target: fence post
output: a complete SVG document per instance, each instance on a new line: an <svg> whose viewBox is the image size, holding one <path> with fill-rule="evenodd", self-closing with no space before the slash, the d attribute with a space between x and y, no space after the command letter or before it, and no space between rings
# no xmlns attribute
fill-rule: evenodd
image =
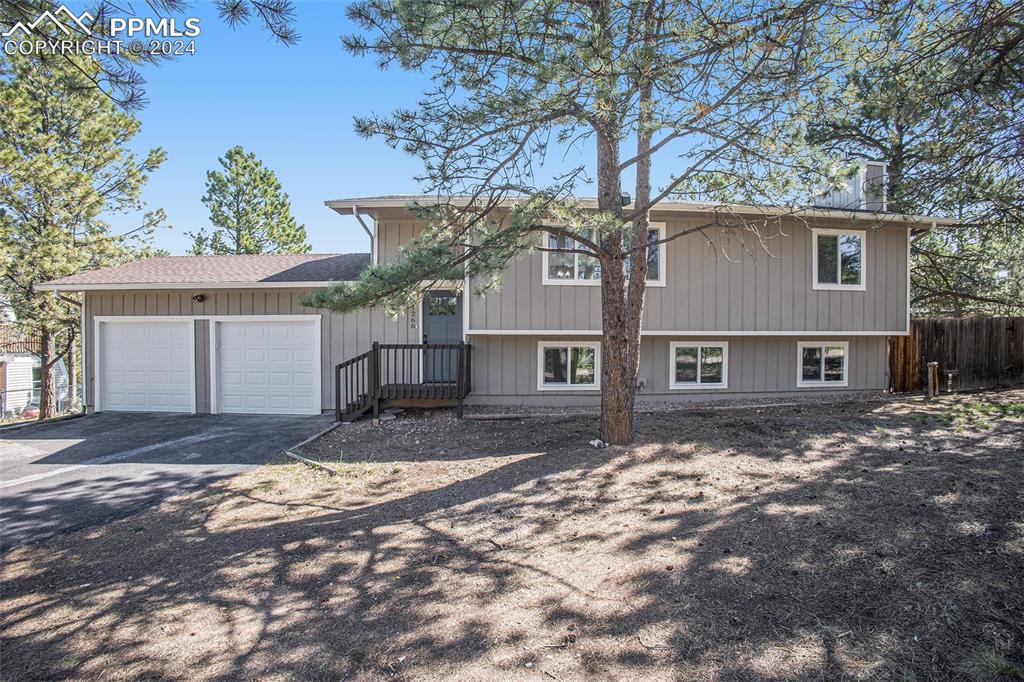
<svg viewBox="0 0 1024 682"><path fill-rule="evenodd" d="M933 398L939 394L939 381L938 362L932 361L927 364L927 393L929 399Z"/></svg>
<svg viewBox="0 0 1024 682"><path fill-rule="evenodd" d="M379 342L375 341L372 344L370 360L370 386L373 403L373 418L378 421L380 417L380 346Z"/></svg>
<svg viewBox="0 0 1024 682"><path fill-rule="evenodd" d="M335 366L335 422L340 422L342 419L342 391L341 378L342 374L341 365L339 364Z"/></svg>
<svg viewBox="0 0 1024 682"><path fill-rule="evenodd" d="M462 420L464 412L463 402L465 394L464 388L466 379L465 374L466 362L465 364L466 343L460 342L458 349L457 382L456 388L457 396L457 418Z"/></svg>

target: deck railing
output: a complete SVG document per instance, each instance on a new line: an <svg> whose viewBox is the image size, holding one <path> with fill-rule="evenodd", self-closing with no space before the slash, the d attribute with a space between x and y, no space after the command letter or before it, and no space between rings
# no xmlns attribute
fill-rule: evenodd
<svg viewBox="0 0 1024 682"><path fill-rule="evenodd" d="M370 350L335 366L335 417L337 421L351 421L371 410L375 418L379 418L381 402L387 400L420 400L455 401L459 419L463 414L463 401L471 390L471 345L466 343L450 344L382 344L374 341Z"/></svg>

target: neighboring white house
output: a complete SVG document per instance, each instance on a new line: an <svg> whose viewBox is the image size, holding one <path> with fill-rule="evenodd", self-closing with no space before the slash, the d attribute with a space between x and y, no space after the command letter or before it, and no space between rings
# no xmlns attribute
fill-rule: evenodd
<svg viewBox="0 0 1024 682"><path fill-rule="evenodd" d="M0 418L7 418L19 415L28 405L38 405L41 373L41 360L35 353L38 343L18 338L7 330L0 328ZM58 402L68 397L68 373L63 360L59 360L55 368L55 386Z"/></svg>

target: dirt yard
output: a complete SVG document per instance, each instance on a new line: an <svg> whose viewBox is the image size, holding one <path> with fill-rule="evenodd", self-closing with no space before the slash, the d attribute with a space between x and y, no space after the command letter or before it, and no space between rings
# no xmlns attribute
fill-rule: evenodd
<svg viewBox="0 0 1024 682"><path fill-rule="evenodd" d="M521 679L1008 679L1024 677L1024 390L940 400L715 410L704 408L641 416L634 447L593 449L596 418L565 416L485 422L406 412L390 423L344 425L305 450L338 470L336 477L295 464L272 466L96 530L17 549L4 559L0 674L5 679Z"/></svg>

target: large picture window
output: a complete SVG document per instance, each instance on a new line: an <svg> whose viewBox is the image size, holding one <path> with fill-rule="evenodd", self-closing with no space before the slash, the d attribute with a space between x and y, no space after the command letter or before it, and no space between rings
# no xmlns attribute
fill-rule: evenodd
<svg viewBox="0 0 1024 682"><path fill-rule="evenodd" d="M601 267L598 259L584 254L553 251L543 251L543 284L548 285L586 285L599 286L601 278ZM647 252L648 267L647 282L649 286L665 286L665 244L656 243L664 238L665 228L662 223L652 223L648 233L649 246ZM569 249L584 248L571 237L550 233L544 233L544 247L548 249ZM582 234L586 239L592 239L593 231L587 231Z"/></svg>
<svg viewBox="0 0 1024 682"><path fill-rule="evenodd" d="M600 376L600 344L593 342L540 342L538 353L538 390L595 390L599 388Z"/></svg>
<svg viewBox="0 0 1024 682"><path fill-rule="evenodd" d="M669 386L673 389L695 389L726 388L728 375L728 342L672 342L670 346L670 369Z"/></svg>
<svg viewBox="0 0 1024 682"><path fill-rule="evenodd" d="M797 371L797 386L802 387L841 386L848 385L848 374L847 370L849 350L847 342L815 342L798 342Z"/></svg>
<svg viewBox="0 0 1024 682"><path fill-rule="evenodd" d="M865 233L860 231L815 229L813 233L813 281L815 289L842 289L865 290Z"/></svg>

